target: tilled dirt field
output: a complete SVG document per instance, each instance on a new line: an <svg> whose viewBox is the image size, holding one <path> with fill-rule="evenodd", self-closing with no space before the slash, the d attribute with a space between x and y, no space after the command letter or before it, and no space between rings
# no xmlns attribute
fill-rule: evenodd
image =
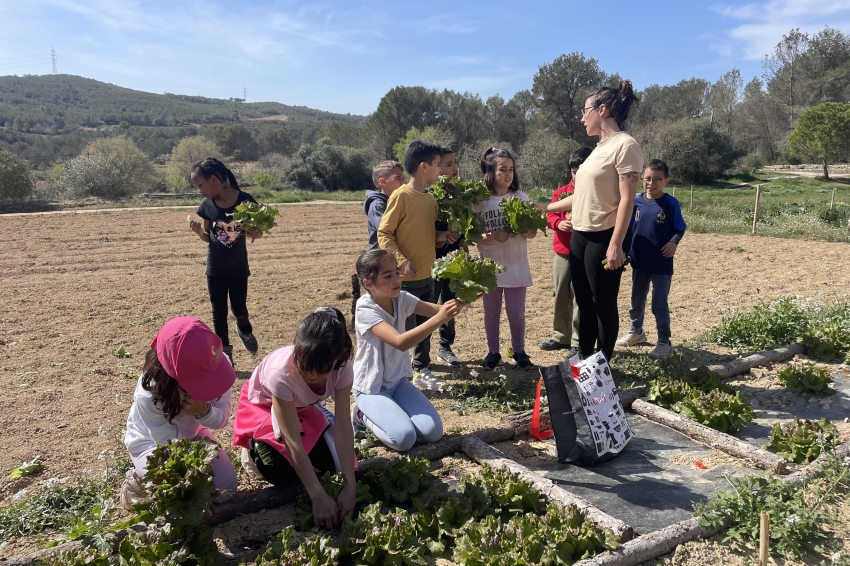
<svg viewBox="0 0 850 566"><path fill-rule="evenodd" d="M4 217L9 244L0 259L3 281L0 298L4 307L0 316L0 426L3 449L0 453L0 473L4 474L39 453L46 462L45 477L78 477L101 470L100 451L118 448L143 356L158 328L171 317L191 314L211 323L204 268L206 247L186 226L188 208ZM829 301L845 298L850 291L849 248L847 244L732 236L688 234L680 247L670 300L674 344L693 337L720 321L724 309L748 306L786 294L800 295L803 302ZM315 204L281 206L282 217L270 235L249 245L250 265L249 306L262 354L292 342L298 321L317 306L328 304L350 311L350 277L356 257L365 247L366 231L362 209L357 203ZM535 363L548 365L560 361L561 354L541 352L536 344L551 337L551 238L540 235L529 243L534 283L527 300L527 351ZM456 353L476 366L486 353L480 301L459 315ZM479 413L460 415L448 408L454 400L438 395L435 401L448 429L468 431L490 426L498 417ZM236 346L236 360L240 387L258 361ZM620 297L622 327L626 326L630 283L626 275ZM112 352L123 344L132 357L119 360ZM510 345L507 324L503 322L502 352ZM524 374L507 366L503 373L535 379L535 373ZM435 361L432 369L439 376L446 368ZM231 434L227 430L219 438L227 443ZM647 327L655 326L648 312Z"/></svg>

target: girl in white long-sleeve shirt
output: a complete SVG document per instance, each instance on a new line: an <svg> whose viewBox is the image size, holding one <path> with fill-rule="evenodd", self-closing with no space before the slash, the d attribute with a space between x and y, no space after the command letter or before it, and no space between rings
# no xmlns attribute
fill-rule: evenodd
<svg viewBox="0 0 850 566"><path fill-rule="evenodd" d="M201 321L192 317L180 317L168 321L160 330L145 357L145 363L134 393L134 401L129 413L124 441L135 467L135 478L128 478L123 491L135 489L132 485L145 475L148 457L158 445L182 438L217 440L209 430L223 428L228 424L231 413L231 388L235 380L235 371L224 353L221 340ZM212 462L215 488L234 495L237 487L236 474L226 453L221 449L219 457Z"/></svg>

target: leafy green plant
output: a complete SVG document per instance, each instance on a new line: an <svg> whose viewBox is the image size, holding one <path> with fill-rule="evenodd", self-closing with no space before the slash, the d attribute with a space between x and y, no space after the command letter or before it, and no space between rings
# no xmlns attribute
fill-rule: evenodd
<svg viewBox="0 0 850 566"><path fill-rule="evenodd" d="M452 557L456 563L492 566L529 566L541 564L572 564L581 559L591 557L605 549L613 550L619 547L619 542L611 531L598 528L586 521L584 513L574 506L564 510L549 504L544 515L526 514L515 515L505 522L494 516L488 516L481 522L470 526L458 540Z"/></svg>
<svg viewBox="0 0 850 566"><path fill-rule="evenodd" d="M363 481L376 501L382 501L387 504L403 504L413 500L413 498L425 492L430 485L430 462L423 458L403 456L368 468L363 477Z"/></svg>
<svg viewBox="0 0 850 566"><path fill-rule="evenodd" d="M547 220L537 207L525 200L515 196L501 200L500 204L501 212L507 221L506 229L513 234L524 234L533 231L542 230L545 235L548 224Z"/></svg>
<svg viewBox="0 0 850 566"><path fill-rule="evenodd" d="M845 356L850 357L850 302L836 303L835 304L815 310L810 317L810 324L808 330L803 334L802 338L808 356L817 359L827 361L840 360Z"/></svg>
<svg viewBox="0 0 850 566"><path fill-rule="evenodd" d="M839 434L835 425L825 418L821 418L819 422L806 421L795 417L793 421L784 424L776 423L771 430L770 441L765 447L792 462L799 464L812 462L825 450L833 449L839 441Z"/></svg>
<svg viewBox="0 0 850 566"><path fill-rule="evenodd" d="M471 257L462 249L458 249L441 258L436 259L432 266L432 278L437 279L450 279L449 287L456 295L459 300L469 303L474 302L480 293L490 293L494 291L497 285L497 272L505 272L505 267L488 258L480 257Z"/></svg>
<svg viewBox="0 0 850 566"><path fill-rule="evenodd" d="M834 395L835 391L828 386L833 383L828 373L822 369L809 362L804 362L800 364L790 364L777 375L779 381L784 387L790 391L800 393L809 393L819 395Z"/></svg>
<svg viewBox="0 0 850 566"><path fill-rule="evenodd" d="M310 529L314 524L312 507L312 503L308 494L305 492L298 495L295 502L294 511L294 516L296 524L301 531ZM331 474L327 472L321 477L320 481L326 492L336 501L340 493L347 483L347 481L342 473ZM362 482L358 482L356 488L356 499L355 503L358 505L371 503L372 499L368 486Z"/></svg>
<svg viewBox="0 0 850 566"><path fill-rule="evenodd" d="M461 493L477 503L473 508L477 518L485 514L494 514L503 518L526 512L537 513L545 509L545 502L539 493L530 482L520 479L518 474L508 472L505 468L495 469L490 466L485 465L480 474L461 479Z"/></svg>
<svg viewBox="0 0 850 566"><path fill-rule="evenodd" d="M439 220L447 223L449 231L458 232L467 243L475 243L482 239L486 226L480 215L472 210L472 206L489 199L490 193L487 187L480 181L474 179L465 181L457 177L451 179L443 175L431 188L439 208Z"/></svg>
<svg viewBox="0 0 850 566"><path fill-rule="evenodd" d="M141 521L150 525L159 518L168 524L172 542L185 546L189 553L203 558L202 564L212 564L218 554L210 528L201 523L212 504L212 499L216 490L213 480L212 461L217 457L221 446L209 439L193 440L185 438L156 447L149 458L147 472L144 478L144 485L151 498L135 508Z"/></svg>
<svg viewBox="0 0 850 566"><path fill-rule="evenodd" d="M119 358L127 358L131 357L131 354L126 350L124 345L121 345L120 347L113 352L113 355Z"/></svg>
<svg viewBox="0 0 850 566"><path fill-rule="evenodd" d="M751 309L724 316L720 324L709 331L708 336L710 340L716 343L741 350L748 349L767 349L794 343L808 330L809 320L805 312L798 308L793 297L787 296L770 303L760 302Z"/></svg>
<svg viewBox="0 0 850 566"><path fill-rule="evenodd" d="M651 402L674 411L685 417L724 433L738 431L753 419L752 406L740 394L718 380L700 376L695 379L696 385L684 380L666 377L659 377L651 382L647 390L647 398Z"/></svg>
<svg viewBox="0 0 850 566"><path fill-rule="evenodd" d="M233 214L233 220L239 222L244 229L255 228L263 232L268 232L277 225L274 219L281 214L276 208L250 201L237 205Z"/></svg>
<svg viewBox="0 0 850 566"><path fill-rule="evenodd" d="M427 549L442 553L442 546L438 541L424 540L420 537L418 527L423 515L414 514L399 508L386 514L381 514L381 503L376 503L366 507L354 521L347 518L344 522L340 542L341 556L351 557L355 563L413 565L426 565L423 557Z"/></svg>
<svg viewBox="0 0 850 566"><path fill-rule="evenodd" d="M32 460L23 462L19 467L14 469L7 477L9 479L16 479L40 472L44 469L44 465L41 460L41 456L37 455Z"/></svg>
<svg viewBox="0 0 850 566"><path fill-rule="evenodd" d="M268 545L264 553L258 556L254 562L254 566L279 566L283 564L290 566L333 566L338 563L339 549L333 546L333 539L326 537L312 536L303 540L296 549L292 549L293 526L289 526L279 533Z"/></svg>

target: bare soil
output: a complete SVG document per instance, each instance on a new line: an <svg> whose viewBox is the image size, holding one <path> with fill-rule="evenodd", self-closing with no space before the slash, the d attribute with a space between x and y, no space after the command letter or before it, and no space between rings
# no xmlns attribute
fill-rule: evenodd
<svg viewBox="0 0 850 566"><path fill-rule="evenodd" d="M206 247L186 226L187 209L165 209L4 216L8 244L0 259L4 283L0 288L0 363L0 426L3 449L0 453L0 478L37 454L42 456L47 468L38 478L73 478L101 472L104 464L97 456L104 450L121 450L122 431L144 355L159 327L173 316L193 315L212 323L204 273ZM264 354L292 342L298 321L321 304L351 311L350 278L357 255L365 248L366 231L362 208L356 203L305 203L280 207L282 215L271 234L249 245L250 264L249 309L261 348L257 358L240 349L233 328L230 337L237 342L235 361L239 388ZM718 324L725 311L790 294L812 303L847 299L850 288L848 244L690 233L680 245L670 300L674 345L690 339ZM536 345L550 337L552 307L551 236L539 236L528 243L534 283L528 294L526 348L534 363L548 365L560 362L564 352L541 352ZM458 315L455 353L476 367L487 353L480 301ZM480 413L459 414L450 408L456 400L446 394L433 395L448 430L468 432L494 425L499 416ZM630 287L627 271L620 293L621 329L626 329ZM517 370L507 363L496 375L533 381L537 373ZM432 343L433 372L438 376L451 377L447 367L436 362L437 338ZM507 322L502 321L502 355L510 344ZM132 357L119 359L112 353L123 344ZM652 315L647 313L647 334L655 341ZM689 352L708 356L723 349L707 348ZM230 429L218 432L221 442L230 443ZM0 500L12 495L11 490L0 491ZM631 349L646 354L651 345Z"/></svg>

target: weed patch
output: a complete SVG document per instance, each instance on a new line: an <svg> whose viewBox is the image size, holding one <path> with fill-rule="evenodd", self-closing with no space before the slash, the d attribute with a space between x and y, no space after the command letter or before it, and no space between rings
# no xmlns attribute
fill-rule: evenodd
<svg viewBox="0 0 850 566"><path fill-rule="evenodd" d="M536 380L519 380L508 378L502 373L497 375L493 372L479 372L474 369L462 375L460 384L452 387L451 394L459 400L449 407L462 415L471 412L506 413L527 410L533 408Z"/></svg>
<svg viewBox="0 0 850 566"><path fill-rule="evenodd" d="M716 493L708 501L695 504L695 513L701 525L714 527L722 525L728 520L732 523L726 532L724 542L735 540L756 544L759 538L759 518L762 510L770 514L770 550L773 555L780 555L802 557L806 554L814 554L823 557L831 550L839 550L841 541L832 540L824 528L838 523L839 519L831 510L838 500L844 496L850 486L850 458L840 459L831 454L822 468L824 475L822 479L798 486L790 486L776 478L763 475L732 479L727 477L732 489Z"/></svg>

